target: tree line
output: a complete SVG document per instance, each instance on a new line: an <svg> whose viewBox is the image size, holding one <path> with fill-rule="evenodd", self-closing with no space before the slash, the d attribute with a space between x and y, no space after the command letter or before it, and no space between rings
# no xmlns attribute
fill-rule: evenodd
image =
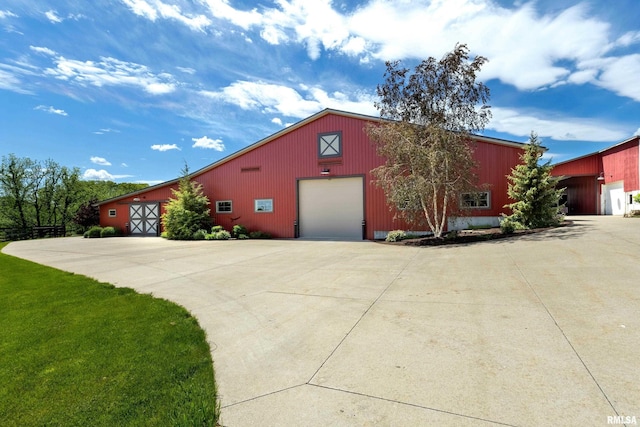
<svg viewBox="0 0 640 427"><path fill-rule="evenodd" d="M98 223L99 219L95 203L145 188L148 184L126 183L117 183L109 181L89 181L81 180L80 168L63 166L51 159L42 161L10 154L2 157L0 168L0 228L11 228L26 229L36 226L64 226L68 229L82 229Z"/></svg>

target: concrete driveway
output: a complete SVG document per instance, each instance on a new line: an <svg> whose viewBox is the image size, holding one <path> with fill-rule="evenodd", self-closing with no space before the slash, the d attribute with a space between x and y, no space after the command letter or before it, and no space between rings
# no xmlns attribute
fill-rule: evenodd
<svg viewBox="0 0 640 427"><path fill-rule="evenodd" d="M10 243L3 252L178 302L192 312L209 336L222 402L222 423L226 426L383 426L436 425L599 426L640 419L640 220L615 217L574 217L575 225L524 237L469 245L428 248L402 247L369 242L340 242L292 240L175 242L157 238L55 239Z"/></svg>

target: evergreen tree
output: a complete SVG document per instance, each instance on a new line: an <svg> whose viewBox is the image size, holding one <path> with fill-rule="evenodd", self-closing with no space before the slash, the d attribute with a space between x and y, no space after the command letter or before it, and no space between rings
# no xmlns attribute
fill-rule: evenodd
<svg viewBox="0 0 640 427"><path fill-rule="evenodd" d="M169 199L165 212L162 216L162 222L167 238L177 240L192 240L195 233L199 230L208 230L211 226L210 208L208 207L210 203L208 197L203 194L203 185L191 180L189 174L187 165L183 170L183 175L179 182L179 186L178 190L172 189L173 198Z"/></svg>
<svg viewBox="0 0 640 427"><path fill-rule="evenodd" d="M514 202L504 206L512 209L512 215L506 217L506 222L515 224L517 228L539 228L558 224L562 218L559 202L564 189L557 189L558 178L551 176L552 167L549 160L543 164L538 163L542 152L541 144L536 134L532 132L524 153L521 157L522 163L514 168L509 176L508 195Z"/></svg>

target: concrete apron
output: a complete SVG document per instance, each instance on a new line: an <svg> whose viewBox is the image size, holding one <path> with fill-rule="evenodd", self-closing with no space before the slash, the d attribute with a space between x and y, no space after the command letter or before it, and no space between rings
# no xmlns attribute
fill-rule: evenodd
<svg viewBox="0 0 640 427"><path fill-rule="evenodd" d="M637 352L640 341L640 220L615 217L574 217L575 225L524 237L469 245L427 248L404 247L368 242L336 242L284 240L175 242L157 238L61 239L15 242L4 248L6 253L178 302L193 313L207 332L222 400L222 424L226 426L477 425L600 425L640 417L640 359Z"/></svg>

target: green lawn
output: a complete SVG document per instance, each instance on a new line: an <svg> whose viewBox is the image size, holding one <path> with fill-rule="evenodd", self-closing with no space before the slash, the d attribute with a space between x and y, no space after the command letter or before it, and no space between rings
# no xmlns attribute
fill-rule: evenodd
<svg viewBox="0 0 640 427"><path fill-rule="evenodd" d="M196 320L183 308L173 303L93 280L86 277L64 272L0 253L0 419L3 426L42 426L46 425L83 426L175 426L212 426L217 424L219 408L210 349L203 332Z"/></svg>

